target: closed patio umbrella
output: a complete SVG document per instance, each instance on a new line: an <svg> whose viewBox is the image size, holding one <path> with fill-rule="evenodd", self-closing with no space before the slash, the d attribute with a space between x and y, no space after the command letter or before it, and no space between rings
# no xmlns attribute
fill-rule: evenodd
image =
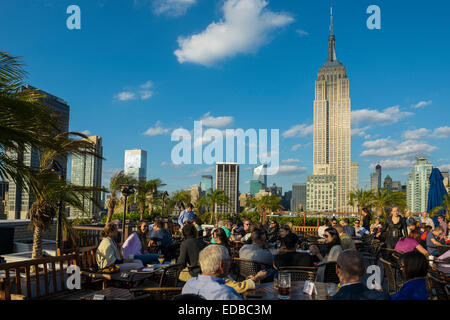
<svg viewBox="0 0 450 320"><path fill-rule="evenodd" d="M434 167L431 173L429 178L430 184L428 195L428 199L427 210L428 214L434 208L442 205L444 195L448 194L447 193L446 189L443 182L444 178L439 169ZM445 210L442 210L433 217L433 219L435 226L439 225L437 218L438 215L445 215Z"/></svg>

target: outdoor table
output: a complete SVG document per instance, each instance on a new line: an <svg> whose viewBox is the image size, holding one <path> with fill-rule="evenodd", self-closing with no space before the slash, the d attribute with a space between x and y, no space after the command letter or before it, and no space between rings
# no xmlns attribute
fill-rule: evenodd
<svg viewBox="0 0 450 320"><path fill-rule="evenodd" d="M132 270L128 272L120 272L111 274L111 281L123 282L124 285L129 288L133 287L137 284L141 283L147 279L154 278L161 275L166 267L168 267L172 264L154 264L156 265L151 265L153 270L145 271L149 269L145 268L138 270ZM124 273L128 275L128 277L121 277Z"/></svg>
<svg viewBox="0 0 450 320"><path fill-rule="evenodd" d="M109 287L102 290L93 292L86 295L80 297L80 300L93 300L94 296L97 295L104 295L106 300L133 300L134 298L133 293L132 295L128 289Z"/></svg>
<svg viewBox="0 0 450 320"><path fill-rule="evenodd" d="M328 300L326 293L328 283L315 282L317 290L317 295L314 294L311 296L304 293L303 292L305 281L291 281L290 300ZM257 285L255 289L246 292L242 294L245 300L278 300L278 289L274 289L274 282ZM262 298L247 298L247 295L262 295ZM336 292L338 290L336 286Z"/></svg>

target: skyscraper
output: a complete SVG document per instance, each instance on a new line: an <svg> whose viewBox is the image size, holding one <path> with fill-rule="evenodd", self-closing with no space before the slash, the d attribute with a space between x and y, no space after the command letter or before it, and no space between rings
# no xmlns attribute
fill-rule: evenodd
<svg viewBox="0 0 450 320"><path fill-rule="evenodd" d="M102 165L102 159L91 155L72 155L71 179L71 183L78 186L89 187L101 187ZM92 200L88 199L82 199L84 206L86 212L94 216L103 208L96 206ZM103 152L102 143L102 138L97 136L91 136L87 139L95 145L95 152L101 156ZM70 215L75 217L83 215L82 211L75 208L71 208ZM101 202L101 192L92 192L93 196L99 204Z"/></svg>
<svg viewBox="0 0 450 320"><path fill-rule="evenodd" d="M143 150L139 149L134 149L132 150L125 150L124 173L133 177L137 180L141 181L145 181L147 176L146 169L147 171L147 152Z"/></svg>
<svg viewBox="0 0 450 320"><path fill-rule="evenodd" d="M282 197L282 187L279 187L275 184L277 183L273 183L272 185L268 187L268 192L272 194L273 195L280 197Z"/></svg>
<svg viewBox="0 0 450 320"><path fill-rule="evenodd" d="M430 162L428 162L426 158L422 157L416 157L416 163L410 172L409 176L409 180L407 182L407 205L412 213L420 213L426 211L427 207L429 184L430 186L429 179L433 168Z"/></svg>
<svg viewBox="0 0 450 320"><path fill-rule="evenodd" d="M351 156L351 101L349 95L349 79L344 65L337 60L335 46L335 37L333 33L333 13L331 7L330 22L330 33L328 41L328 58L326 62L319 70L315 86L314 117L314 136L313 141L314 157L313 174L317 176L336 176L336 207L338 211L345 211L349 210L348 202L351 183L351 174L350 170ZM316 181L315 178L310 180L311 182Z"/></svg>
<svg viewBox="0 0 450 320"><path fill-rule="evenodd" d="M307 186L306 183L302 183L298 184L293 184L292 187L292 191L291 210L294 211L301 211L300 207L303 211L306 210L307 194L307 189L306 191Z"/></svg>
<svg viewBox="0 0 450 320"><path fill-rule="evenodd" d="M222 206L216 205L216 213L229 213L233 212L238 213L239 205L238 201L239 191L239 167L237 163L221 163L217 162L216 165L216 190L223 190L230 200L230 206Z"/></svg>
<svg viewBox="0 0 450 320"><path fill-rule="evenodd" d="M203 175L201 178L200 188L202 193L208 193L213 187L213 177L210 175Z"/></svg>
<svg viewBox="0 0 450 320"><path fill-rule="evenodd" d="M250 192L253 196L261 190L267 188L267 164L261 164L253 169L253 172L252 179L250 182Z"/></svg>
<svg viewBox="0 0 450 320"><path fill-rule="evenodd" d="M382 168L380 164L376 164L378 165L375 168L375 173L371 173L370 178L371 190L375 191L376 192L379 190L381 190L382 172Z"/></svg>
<svg viewBox="0 0 450 320"><path fill-rule="evenodd" d="M31 207L34 201L33 194L30 194L26 189L18 185L11 179L9 179L8 208L8 219L27 219ZM69 121L70 107L64 100L46 92L26 84L21 90L31 90L36 89L38 94L42 96L41 102L48 107L50 112L55 113L58 117L58 121L62 132L69 132ZM40 167L39 150L30 146L28 146L19 152L19 153L7 151L7 154L11 157L16 159L21 162L26 166ZM57 159L63 169L63 175L67 176L67 159Z"/></svg>
<svg viewBox="0 0 450 320"><path fill-rule="evenodd" d="M351 165L351 186L350 191L355 191L359 189L359 163L357 162L352 162Z"/></svg>
<svg viewBox="0 0 450 320"><path fill-rule="evenodd" d="M336 201L336 175L308 175L307 180L307 192L306 207L306 211L311 212L337 212Z"/></svg>

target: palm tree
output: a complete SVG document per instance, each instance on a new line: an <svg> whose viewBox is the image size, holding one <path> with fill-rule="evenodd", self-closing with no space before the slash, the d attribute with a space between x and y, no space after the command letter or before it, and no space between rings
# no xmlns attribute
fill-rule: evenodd
<svg viewBox="0 0 450 320"><path fill-rule="evenodd" d="M362 189L357 189L359 190L352 191L350 192L349 197L350 198L349 203L350 206L354 206L357 205L358 211L361 215L361 209L368 207L371 207L373 202L373 195L372 191L370 191Z"/></svg>
<svg viewBox="0 0 450 320"><path fill-rule="evenodd" d="M120 186L126 184L131 184L136 181L131 177L127 175L122 170L117 172L111 177L109 189L110 195L107 205L108 207L107 218L106 223L110 223L115 209L120 203L119 199L117 198L117 194L120 190Z"/></svg>
<svg viewBox="0 0 450 320"><path fill-rule="evenodd" d="M403 211L406 207L406 195L402 192L390 192L384 189L373 193L373 205L376 209L378 216L382 216L387 217L386 208L392 206L398 206L400 211Z"/></svg>
<svg viewBox="0 0 450 320"><path fill-rule="evenodd" d="M191 201L191 194L189 191L181 190L180 192L180 190L173 193L172 198L178 205L183 204L185 208Z"/></svg>
<svg viewBox="0 0 450 320"><path fill-rule="evenodd" d="M88 199L99 205L95 199L94 192L100 192L105 190L103 188L78 186L72 184L66 181L63 174L57 176L49 169L56 160L61 159L65 159L70 153L74 155L91 155L96 157L100 157L95 151L93 143L87 140L78 140L70 138L71 135L87 138L85 135L77 133L61 133L54 136L51 149L40 150L40 164L39 168L30 168L32 173L30 176L30 188L35 199L30 210L30 227L34 229L33 234L33 242L32 259L42 257L42 232L46 230L51 224L54 217L59 214L63 214L63 212L59 212L59 203L76 208L84 212L86 211L84 204L82 199Z"/></svg>
<svg viewBox="0 0 450 320"><path fill-rule="evenodd" d="M136 199L137 204L140 211L140 219L143 220L143 216L147 205L149 206L149 213L151 216L153 207L158 195L158 189L163 186L165 186L159 178L151 180L138 182L136 188L137 192Z"/></svg>
<svg viewBox="0 0 450 320"><path fill-rule="evenodd" d="M210 209L210 219L209 223L211 224L214 219L216 224L218 223L218 216L216 216L215 211L215 207L218 206L229 206L230 204L230 200L228 196L226 195L224 190L214 190L210 189L208 193L197 201L199 206L203 206Z"/></svg>
<svg viewBox="0 0 450 320"><path fill-rule="evenodd" d="M33 89L25 89L25 81L26 73L23 68L23 63L16 57L11 56L4 52L0 52L0 177L3 179L11 179L21 186L25 187L29 184L30 170L17 157L24 149L31 146L37 149L42 149L49 148L52 138L59 127L56 114L51 112L47 106L43 105L39 99L42 97Z"/></svg>
<svg viewBox="0 0 450 320"><path fill-rule="evenodd" d="M268 211L272 212L276 212L282 209L283 209L283 207L280 203L282 199L280 198L282 197L278 197L275 195L271 194L269 195L265 195L261 197L256 197L251 199L250 202L252 206L253 206L259 211L260 215L260 222L265 223L267 214Z"/></svg>
<svg viewBox="0 0 450 320"><path fill-rule="evenodd" d="M446 217L447 221L450 221L450 198L449 194L445 194L443 197L443 201L441 206L436 207L432 209L430 213L434 214L433 215L438 213L443 210L445 210L446 214Z"/></svg>

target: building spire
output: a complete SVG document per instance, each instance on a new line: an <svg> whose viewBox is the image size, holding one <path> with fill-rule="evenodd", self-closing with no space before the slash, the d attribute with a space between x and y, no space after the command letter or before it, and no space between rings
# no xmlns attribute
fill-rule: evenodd
<svg viewBox="0 0 450 320"><path fill-rule="evenodd" d="M337 61L336 53L335 48L335 37L333 33L333 8L331 2L330 3L330 29L329 44L328 57L328 61L332 62Z"/></svg>

